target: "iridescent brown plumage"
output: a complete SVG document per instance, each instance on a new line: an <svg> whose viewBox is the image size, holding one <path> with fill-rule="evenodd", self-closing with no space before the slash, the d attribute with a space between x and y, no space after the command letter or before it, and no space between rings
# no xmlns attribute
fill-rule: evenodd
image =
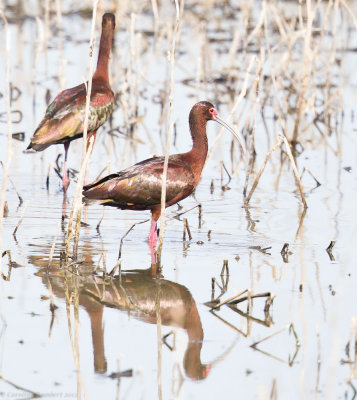
<svg viewBox="0 0 357 400"><path fill-rule="evenodd" d="M142 210L151 210L152 216L152 221L149 239L150 246L155 246L157 239L157 221L161 213L161 201L162 177L164 166L164 157L155 157L140 162L120 172L110 175L84 187L84 200L87 204L96 203L117 207L121 209ZM170 206L189 196L194 190L199 182L208 151L208 146L206 132L206 123L210 120L215 120L227 128L238 138L244 151L244 145L237 134L217 116L217 112L211 103L203 101L194 105L189 116L189 123L193 144L192 149L188 152L169 156L166 185L166 207Z"/></svg>
<svg viewBox="0 0 357 400"><path fill-rule="evenodd" d="M86 86L84 83L75 87L60 92L54 100L48 107L44 117L40 123L33 136L27 150L41 151L53 144L64 144L65 150L65 166L63 174L63 188L65 193L69 183L66 165L68 147L71 141L83 136L86 99ZM88 141L91 136L95 137L97 129L107 121L113 109L114 101L114 94L110 87L108 73L108 67L109 57L112 45L115 25L115 19L114 15L110 13L105 13L102 18L102 30L98 58L97 67L92 79L92 85L90 101L88 125Z"/></svg>

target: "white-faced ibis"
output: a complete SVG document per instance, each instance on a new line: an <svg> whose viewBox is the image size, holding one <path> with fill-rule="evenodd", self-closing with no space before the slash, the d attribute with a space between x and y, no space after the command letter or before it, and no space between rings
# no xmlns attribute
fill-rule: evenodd
<svg viewBox="0 0 357 400"><path fill-rule="evenodd" d="M122 171L112 174L84 187L83 195L85 203L89 204L96 203L117 207L121 209L142 210L151 210L152 220L149 238L150 247L155 247L157 240L157 221L161 213L161 202L162 180L164 165L164 157L154 157L138 163ZM210 120L217 121L235 135L239 141L244 152L245 147L240 138L228 125L217 116L217 111L211 103L202 101L193 106L189 115L189 123L193 144L192 148L189 152L169 155L166 186L166 207L170 206L189 196L194 190L199 182L208 151L208 145L206 131L206 123Z"/></svg>
<svg viewBox="0 0 357 400"><path fill-rule="evenodd" d="M48 107L44 117L40 123L34 134L31 138L31 142L26 150L32 149L36 151L41 151L53 144L64 144L65 152L65 165L63 173L63 190L66 192L69 182L66 164L69 145L71 141L83 136L85 114L86 96L86 86L83 82L82 84L60 92L54 100ZM102 30L96 71L92 78L92 85L90 101L88 124L88 141L91 136L95 137L97 129L107 121L112 112L114 103L114 94L110 86L108 72L108 63L113 39L115 24L115 16L110 13L105 13L102 18Z"/></svg>

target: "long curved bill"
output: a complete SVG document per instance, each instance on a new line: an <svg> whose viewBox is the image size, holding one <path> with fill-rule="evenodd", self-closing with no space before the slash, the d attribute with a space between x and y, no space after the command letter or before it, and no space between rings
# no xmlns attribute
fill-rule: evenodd
<svg viewBox="0 0 357 400"><path fill-rule="evenodd" d="M224 121L216 115L215 117L215 121L216 121L224 127L234 135L238 141L242 149L245 158L247 153L243 137L242 136L240 133L238 133Z"/></svg>

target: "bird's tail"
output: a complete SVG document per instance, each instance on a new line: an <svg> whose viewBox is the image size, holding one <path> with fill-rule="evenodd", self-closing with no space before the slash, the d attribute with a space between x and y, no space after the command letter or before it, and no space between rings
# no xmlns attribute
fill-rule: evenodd
<svg viewBox="0 0 357 400"><path fill-rule="evenodd" d="M27 148L23 151L23 153L28 154L35 153L39 151L43 151L45 149L50 145L46 144L38 144L31 142L30 143Z"/></svg>
<svg viewBox="0 0 357 400"><path fill-rule="evenodd" d="M83 194L82 200L83 204L87 205L100 204L101 204L101 200L93 199L88 198Z"/></svg>
<svg viewBox="0 0 357 400"><path fill-rule="evenodd" d="M95 204L104 205L107 203L112 202L112 200L108 199L98 199L90 198L86 197L85 193L83 193L82 199L82 203L86 205L93 205Z"/></svg>

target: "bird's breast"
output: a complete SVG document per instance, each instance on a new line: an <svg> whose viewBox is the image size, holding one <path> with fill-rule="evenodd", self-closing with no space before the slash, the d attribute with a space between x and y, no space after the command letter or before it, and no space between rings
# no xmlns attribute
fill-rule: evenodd
<svg viewBox="0 0 357 400"><path fill-rule="evenodd" d="M113 110L114 101L101 106L94 106L91 104L89 108L88 125L88 129L89 131L94 130L98 128L106 122L109 118ZM85 110L83 110L81 114L80 118L84 124L85 114Z"/></svg>

